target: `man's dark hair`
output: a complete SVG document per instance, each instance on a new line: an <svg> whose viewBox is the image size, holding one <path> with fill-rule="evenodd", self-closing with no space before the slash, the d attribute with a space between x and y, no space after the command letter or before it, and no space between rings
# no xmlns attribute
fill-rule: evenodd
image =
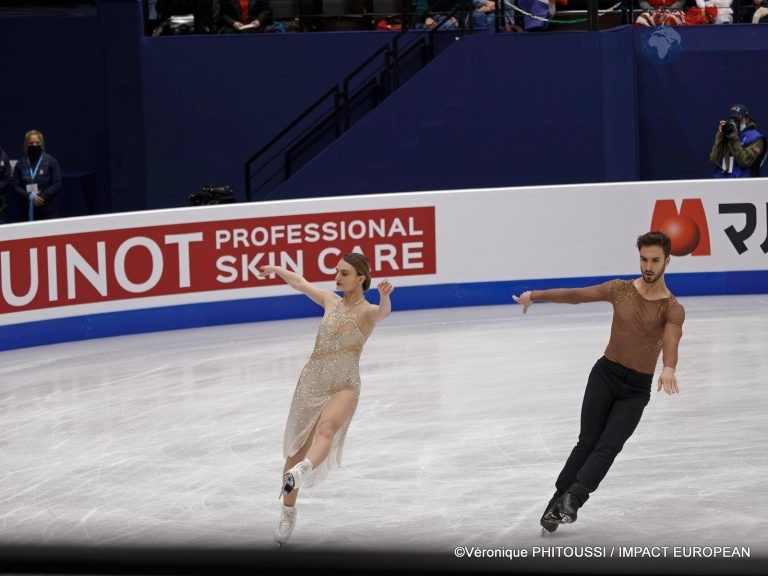
<svg viewBox="0 0 768 576"><path fill-rule="evenodd" d="M667 235L659 231L651 231L638 237L637 242L637 247L639 251L642 247L654 246L658 246L662 247L665 257L669 257L671 249L671 240Z"/></svg>

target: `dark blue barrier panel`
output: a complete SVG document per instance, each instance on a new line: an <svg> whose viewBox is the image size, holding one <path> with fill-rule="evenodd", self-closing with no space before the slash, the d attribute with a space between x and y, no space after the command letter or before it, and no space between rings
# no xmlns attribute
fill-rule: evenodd
<svg viewBox="0 0 768 576"><path fill-rule="evenodd" d="M94 210L107 212L108 204L100 203L109 193L109 135L105 61L100 39L102 31L95 7L84 6L67 16L44 10L34 17L29 10L0 14L0 36L4 50L0 88L0 144L13 159L23 154L23 136L30 129L40 130L44 135L48 151L56 157L64 174L83 172L94 174Z"/></svg>
<svg viewBox="0 0 768 576"><path fill-rule="evenodd" d="M143 14L140 0L97 0L99 20L102 31L101 44L107 68L106 94L109 102L108 117L110 129L109 135L111 183L109 194L109 211L116 212L147 209L145 162L145 109L142 97L142 62L141 43L143 31Z"/></svg>
<svg viewBox="0 0 768 576"><path fill-rule="evenodd" d="M679 37L679 47L669 56L661 60L648 55L641 44L648 31L638 31L636 37L640 167L641 180L650 180L710 178L714 168L709 159L719 120L725 119L732 104L741 103L746 105L765 134L768 129L768 77L764 72L768 51L768 26L735 24L728 26L709 26L674 28Z"/></svg>
<svg viewBox="0 0 768 576"><path fill-rule="evenodd" d="M70 172L63 174L62 194L59 200L59 212L62 217L81 216L95 214L96 198L96 181L95 174L91 172Z"/></svg>
<svg viewBox="0 0 768 576"><path fill-rule="evenodd" d="M383 192L595 182L636 179L635 118L632 28L627 28L603 34L507 34L467 36L457 41L424 70L365 118L341 139L272 194L271 199L329 195L366 194Z"/></svg>
<svg viewBox="0 0 768 576"><path fill-rule="evenodd" d="M148 208L187 206L189 193L198 192L204 184L231 185L240 201L245 197L243 167L246 160L330 88L341 81L372 53L386 43L393 34L386 32L358 32L326 33L198 36L146 38L143 49L143 92L145 116Z"/></svg>
<svg viewBox="0 0 768 576"><path fill-rule="evenodd" d="M291 198L314 194L363 194L391 191L558 183L708 178L713 171L708 158L718 120L724 118L730 105L738 101L749 106L763 131L768 130L768 107L763 111L761 95L768 87L768 77L758 72L768 50L768 28L762 24L673 28L680 38L668 59L651 56L642 42L655 30L623 29L587 34L493 35L465 38L304 170L274 193L272 198ZM497 158L482 154L498 150Z"/></svg>
<svg viewBox="0 0 768 576"><path fill-rule="evenodd" d="M594 59L601 67L602 91L601 95L603 131L601 141L604 166L602 181L609 182L635 180L639 177L639 154L636 144L638 139L637 124L637 101L634 44L634 33L632 28L625 27L596 34L589 34L587 38L597 39L599 52ZM584 146L595 145L587 132ZM573 114L578 114L579 110L569 106Z"/></svg>
<svg viewBox="0 0 768 576"><path fill-rule="evenodd" d="M4 326L0 334L0 350L5 350L88 339L169 330L316 316L322 316L322 309L302 294L267 298L213 302L80 316ZM481 306L513 303L512 294L519 294L526 290L585 286L600 283L614 277L572 278L450 284L415 287L398 287L392 306L395 311L463 306ZM677 297L728 294L752 294L768 292L768 270L735 272L670 274L666 276L668 287ZM367 294L367 299L374 304L378 303L378 292L373 288Z"/></svg>

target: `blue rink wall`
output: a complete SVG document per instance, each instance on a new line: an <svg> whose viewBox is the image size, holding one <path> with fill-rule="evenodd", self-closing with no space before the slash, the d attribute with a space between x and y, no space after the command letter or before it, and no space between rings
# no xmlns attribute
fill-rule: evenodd
<svg viewBox="0 0 768 576"><path fill-rule="evenodd" d="M123 311L32 322L3 328L0 338L0 351L66 342L152 332L232 324L321 316L323 311L303 294L173 306L141 310ZM527 281L472 283L397 288L393 296L393 312L419 309L512 304L511 295L532 289L579 287L610 280L614 277L590 277L586 278L538 279ZM666 274L667 285L677 297L731 294L753 294L768 293L768 271L747 271L726 273ZM378 303L378 292L372 288L365 297L372 303Z"/></svg>

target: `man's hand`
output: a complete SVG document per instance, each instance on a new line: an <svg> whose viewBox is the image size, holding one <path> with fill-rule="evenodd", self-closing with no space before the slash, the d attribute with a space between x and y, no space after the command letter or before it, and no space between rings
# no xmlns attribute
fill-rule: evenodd
<svg viewBox="0 0 768 576"><path fill-rule="evenodd" d="M526 291L519 296L513 295L512 297L514 301L523 306L523 314L527 313L529 307L534 303L531 297L531 291Z"/></svg>
<svg viewBox="0 0 768 576"><path fill-rule="evenodd" d="M657 391L661 391L662 389L669 395L680 392L679 391L675 375L675 369L670 367L664 367L659 379Z"/></svg>
<svg viewBox="0 0 768 576"><path fill-rule="evenodd" d="M728 121L724 120L720 120L718 127L718 131L721 135L729 140L734 141L739 141L739 133L738 129L731 132L730 134L726 135L723 132L723 128Z"/></svg>

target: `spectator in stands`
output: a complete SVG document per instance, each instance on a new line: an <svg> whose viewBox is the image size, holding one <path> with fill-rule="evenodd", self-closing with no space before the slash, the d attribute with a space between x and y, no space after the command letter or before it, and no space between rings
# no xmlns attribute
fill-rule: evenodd
<svg viewBox="0 0 768 576"><path fill-rule="evenodd" d="M272 12L269 0L221 0L221 16L223 24L222 33L249 33L262 32L268 25L272 23Z"/></svg>
<svg viewBox="0 0 768 576"><path fill-rule="evenodd" d="M688 9L685 13L685 18L684 25L689 26L693 25L724 24L731 24L733 20L732 0L695 0L695 5Z"/></svg>
<svg viewBox="0 0 768 576"><path fill-rule="evenodd" d="M650 27L661 26L693 26L715 24L730 24L733 20L732 0L695 0L694 5L684 11L686 0L640 0L639 5L644 10L635 21L635 26L646 26Z"/></svg>
<svg viewBox="0 0 768 576"><path fill-rule="evenodd" d="M163 21L173 16L189 15L194 14L198 0L157 0L155 7L158 21Z"/></svg>
<svg viewBox="0 0 768 576"><path fill-rule="evenodd" d="M556 12L556 4L568 5L568 0L517 0L517 4L523 14L523 29L530 32L543 31L548 29L549 23Z"/></svg>
<svg viewBox="0 0 768 576"><path fill-rule="evenodd" d="M716 24L731 24L733 21L733 11L731 7L732 0L696 0L696 4L698 8L703 10L709 7L717 7L717 15L713 23Z"/></svg>
<svg viewBox="0 0 768 576"><path fill-rule="evenodd" d="M709 158L716 166L714 178L739 178L758 177L760 169L766 157L766 137L759 132L745 105L737 104L731 107L728 119L719 122L714 144Z"/></svg>
<svg viewBox="0 0 768 576"><path fill-rule="evenodd" d="M0 224L4 223L5 219L6 203L6 191L11 189L12 185L12 171L10 162L10 158L0 146Z"/></svg>
<svg viewBox="0 0 768 576"><path fill-rule="evenodd" d="M684 11L686 0L639 0L639 6L643 11L637 18L635 22L635 27L649 26L647 27L664 26L680 26L685 24L685 18Z"/></svg>
<svg viewBox="0 0 768 576"><path fill-rule="evenodd" d="M188 34L194 33L201 34L218 33L221 27L220 18L220 5L223 0L157 0L156 9L158 25L153 31L153 36Z"/></svg>
<svg viewBox="0 0 768 576"><path fill-rule="evenodd" d="M741 8L738 20L741 23L768 23L768 0L751 0L753 2L745 1Z"/></svg>
<svg viewBox="0 0 768 576"><path fill-rule="evenodd" d="M415 29L422 29L431 30L435 29L444 30L456 29L460 27L460 20L469 10L469 3L461 0L412 0L412 5L414 14L412 27Z"/></svg>
<svg viewBox="0 0 768 576"><path fill-rule="evenodd" d="M520 31L519 27L515 25L514 0L472 0L472 4L474 10L471 16L473 30L478 31L490 31L495 30L495 26L496 6L497 2L503 7L504 19L502 24L505 30L513 30ZM467 22L468 27L470 22Z"/></svg>
<svg viewBox="0 0 768 576"><path fill-rule="evenodd" d="M473 12L469 18L471 17L473 29L478 31L491 30L495 29L495 18L496 2L493 0L472 0Z"/></svg>
<svg viewBox="0 0 768 576"><path fill-rule="evenodd" d="M193 32L194 28L194 16L197 0L157 0L155 7L157 17L158 25L153 31L153 36L183 34L189 34Z"/></svg>
<svg viewBox="0 0 768 576"><path fill-rule="evenodd" d="M62 177L58 161L51 155L45 151L45 144L43 134L36 130L31 130L25 134L24 147L25 152L16 164L13 174L13 184L15 196L21 203L20 220L32 219L39 220L58 218L57 201L57 196L62 184Z"/></svg>
<svg viewBox="0 0 768 576"><path fill-rule="evenodd" d="M690 7L684 14L683 26L694 26L715 24L719 16L719 8L711 2L707 2L703 7L697 6ZM729 2L731 0L723 0Z"/></svg>
<svg viewBox="0 0 768 576"><path fill-rule="evenodd" d="M195 28L198 33L207 34L212 34L219 33L222 27L221 14L221 8L222 0L197 0L195 16Z"/></svg>

